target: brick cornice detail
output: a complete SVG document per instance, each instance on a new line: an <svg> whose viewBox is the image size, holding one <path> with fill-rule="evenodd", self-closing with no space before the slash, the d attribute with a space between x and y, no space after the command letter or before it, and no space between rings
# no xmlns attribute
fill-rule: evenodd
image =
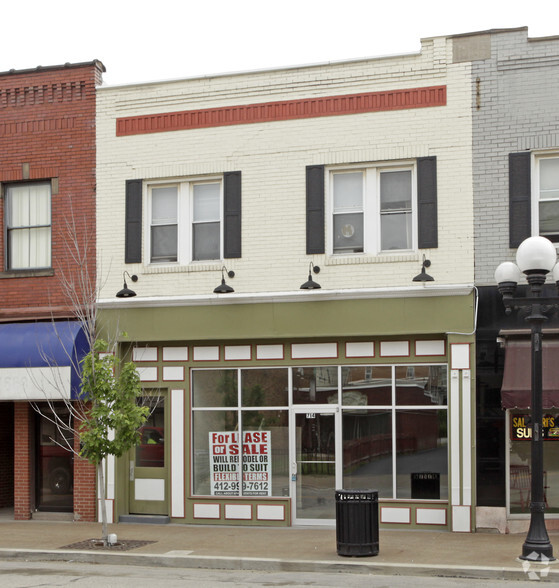
<svg viewBox="0 0 559 588"><path fill-rule="evenodd" d="M319 117L388 111L441 106L446 106L446 86L432 86L430 87L395 90L272 102L157 114L117 118L116 123L116 136L123 136L234 125L301 119Z"/></svg>

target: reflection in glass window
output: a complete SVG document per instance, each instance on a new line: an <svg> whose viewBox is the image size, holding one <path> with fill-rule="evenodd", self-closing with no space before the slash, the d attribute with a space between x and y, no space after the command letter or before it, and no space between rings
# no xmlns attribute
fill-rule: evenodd
<svg viewBox="0 0 559 588"><path fill-rule="evenodd" d="M326 367L304 368L293 368L293 400L294 404L330 404L338 402L338 370L337 366L328 366Z"/></svg>
<svg viewBox="0 0 559 588"><path fill-rule="evenodd" d="M447 366L435 365L427 366L424 365L420 366L396 366L396 405L439 405L443 406L447 404Z"/></svg>
<svg viewBox="0 0 559 588"><path fill-rule="evenodd" d="M403 499L448 499L448 455L447 410L396 410L396 498Z"/></svg>
<svg viewBox="0 0 559 588"><path fill-rule="evenodd" d="M238 407L238 374L237 370L229 369L231 370L194 370L192 373L192 398L194 407Z"/></svg>
<svg viewBox="0 0 559 588"><path fill-rule="evenodd" d="M343 439L343 480L344 488L371 489L378 490L380 498L392 498L393 491L392 484L392 419L390 410L343 410L342 417Z"/></svg>
<svg viewBox="0 0 559 588"><path fill-rule="evenodd" d="M285 369L246 369L241 371L241 377L242 403L243 407L277 406L288 406L288 371Z"/></svg>
<svg viewBox="0 0 559 588"><path fill-rule="evenodd" d="M142 405L149 407L150 415L140 430L140 439L135 452L135 463L136 467L156 467L160 468L165 466L165 421L164 398L158 397L145 397L139 400Z"/></svg>
<svg viewBox="0 0 559 588"><path fill-rule="evenodd" d="M344 406L353 405L384 406L388 406L392 404L392 370L391 366L351 366L353 367L342 367L342 402Z"/></svg>

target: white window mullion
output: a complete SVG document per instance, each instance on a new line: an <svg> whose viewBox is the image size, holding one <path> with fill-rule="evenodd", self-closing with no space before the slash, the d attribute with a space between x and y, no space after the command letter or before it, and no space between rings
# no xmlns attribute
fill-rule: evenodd
<svg viewBox="0 0 559 588"><path fill-rule="evenodd" d="M376 168L368 168L365 173L364 188L364 251L375 256L380 249L379 236L380 232L379 211L377 193L378 193L377 178L377 172Z"/></svg>

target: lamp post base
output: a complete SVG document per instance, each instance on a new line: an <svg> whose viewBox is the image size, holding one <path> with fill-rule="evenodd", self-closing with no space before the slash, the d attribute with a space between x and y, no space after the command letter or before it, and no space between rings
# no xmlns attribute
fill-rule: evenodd
<svg viewBox="0 0 559 588"><path fill-rule="evenodd" d="M522 554L519 559L530 561L537 561L544 562L555 561L553 554L553 547L550 542L545 525L544 513L545 503L532 503L531 506L532 511L529 531L522 548Z"/></svg>

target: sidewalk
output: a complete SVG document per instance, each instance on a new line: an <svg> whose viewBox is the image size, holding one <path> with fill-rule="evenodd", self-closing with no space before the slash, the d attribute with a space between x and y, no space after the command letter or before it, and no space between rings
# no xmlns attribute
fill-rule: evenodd
<svg viewBox="0 0 559 588"><path fill-rule="evenodd" d="M517 559L526 535L470 534L431 531L380 531L380 547L378 556L357 558L337 556L335 528L286 528L185 525L109 524L109 533L117 533L117 541L124 544L110 549L93 547L88 540L100 538L102 525L93 523L31 521L12 521L0 519L0 559L15 558L28 560L75 561L154 566L226 569L244 569L273 571L338 572L369 574L412 575L485 579L527 580L535 574L543 580L559 582L559 565L528 564ZM555 548L555 555L559 557L559 533L550 533L550 539ZM87 548L70 546L84 541ZM133 542L149 542L138 546ZM132 545L133 549L121 550Z"/></svg>

